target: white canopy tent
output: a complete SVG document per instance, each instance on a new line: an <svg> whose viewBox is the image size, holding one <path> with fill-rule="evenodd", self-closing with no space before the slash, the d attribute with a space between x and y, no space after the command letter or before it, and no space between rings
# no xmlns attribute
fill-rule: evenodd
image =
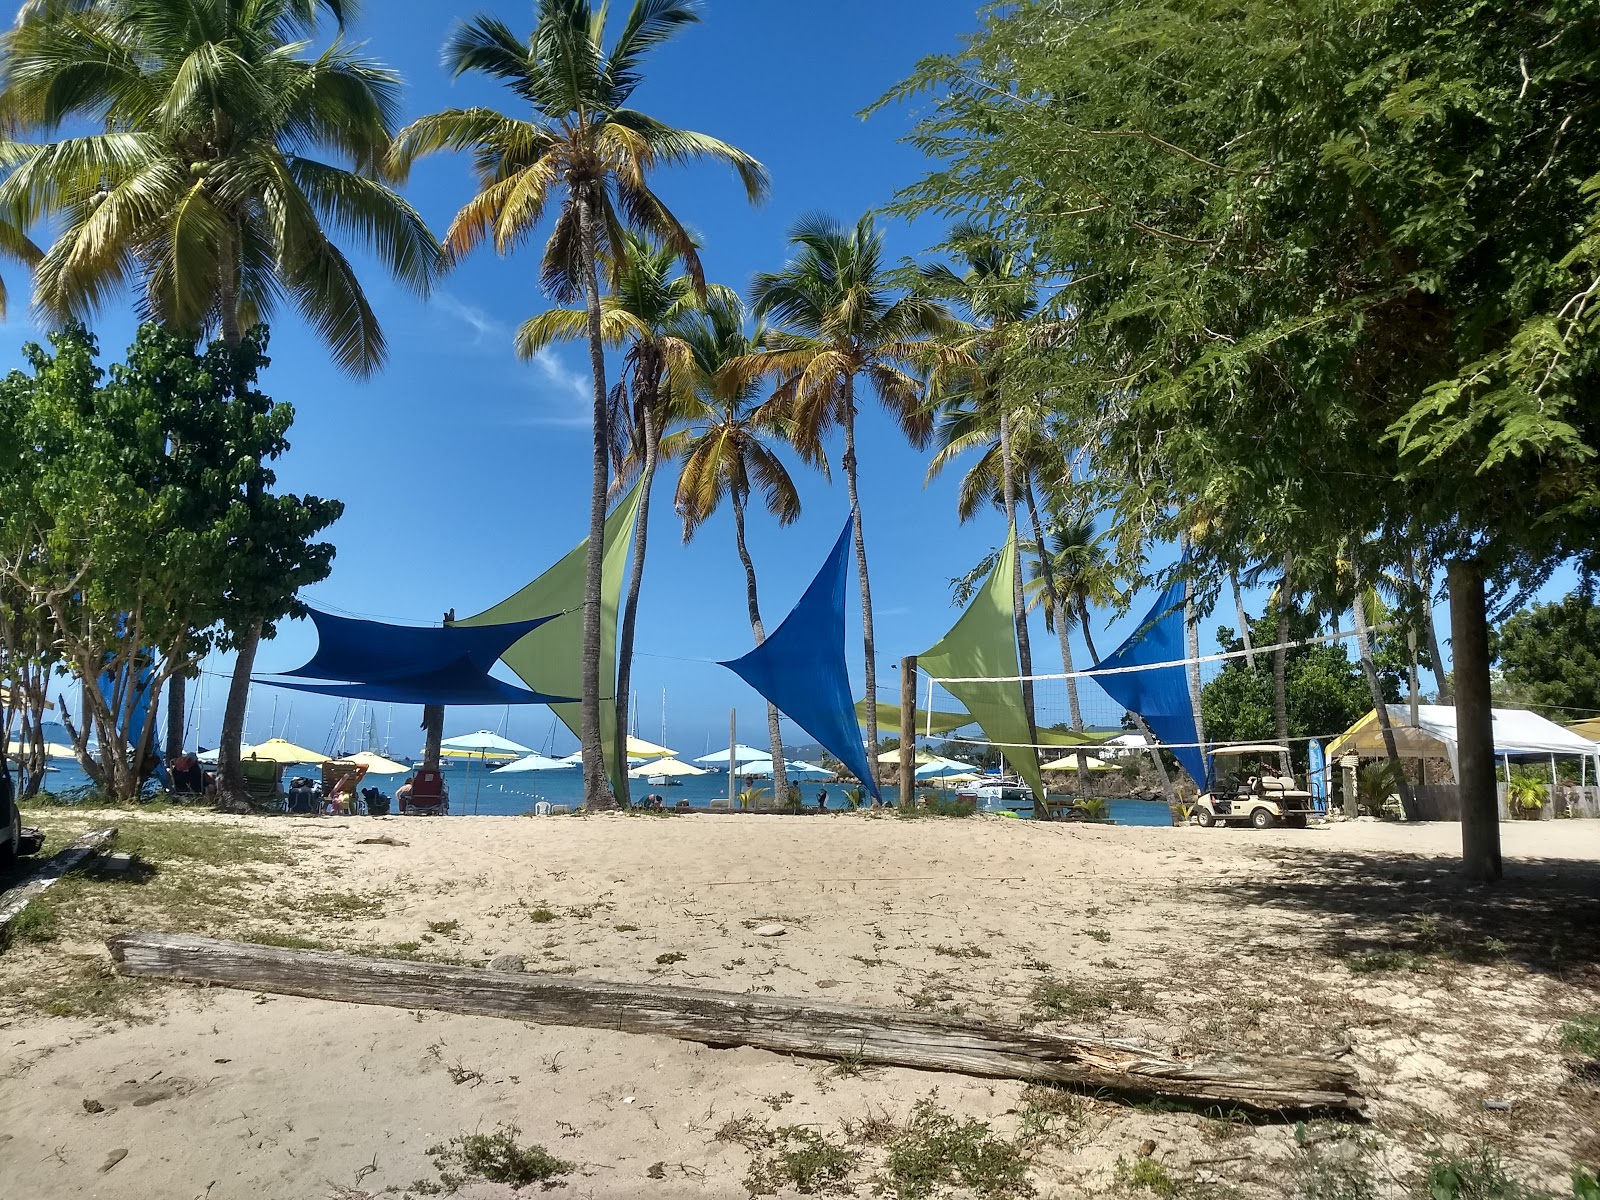
<svg viewBox="0 0 1600 1200"><path fill-rule="evenodd" d="M1600 772L1600 745L1526 709L1493 709L1493 753L1503 760L1540 760L1574 756L1586 764L1592 759ZM1458 744L1455 707L1440 705L1418 705L1416 726L1411 725L1408 705L1388 705L1388 712L1400 757L1446 757L1450 762L1452 773L1459 777ZM1327 756L1330 763L1349 753L1376 758L1386 753L1382 731L1374 709L1328 746Z"/></svg>

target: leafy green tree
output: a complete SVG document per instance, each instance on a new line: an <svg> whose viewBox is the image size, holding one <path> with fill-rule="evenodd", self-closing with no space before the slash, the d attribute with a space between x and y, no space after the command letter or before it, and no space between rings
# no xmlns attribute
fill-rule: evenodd
<svg viewBox="0 0 1600 1200"><path fill-rule="evenodd" d="M190 339L146 323L123 363L101 371L93 338L78 325L52 337L52 352L30 344L24 351L32 373L14 372L0 383L0 454L15 466L0 478L0 580L45 618L52 643L84 686L80 719L69 725L81 765L97 785L119 799L136 795L155 721L135 722L132 681L147 677L151 692L207 654L240 607L259 612L266 589L281 612L290 610L296 590L328 576L334 547L314 540L342 511L338 502L271 493L271 461L286 451L292 408L269 400L253 386L265 359L265 331L252 331L237 346L215 341L202 353ZM104 674L117 682L109 697L94 685Z"/></svg>
<svg viewBox="0 0 1600 1200"><path fill-rule="evenodd" d="M1490 654L1501 670L1507 685L1526 703L1540 708L1552 719L1578 721L1600 714L1600 608L1591 596L1578 590L1556 603L1536 605L1513 614L1490 639Z"/></svg>
<svg viewBox="0 0 1600 1200"><path fill-rule="evenodd" d="M11 173L0 187L0 210L54 223L56 238L36 268L35 302L56 319L91 320L115 295L132 291L140 314L196 338L210 329L235 346L285 300L317 331L341 367L359 378L371 375L387 357L385 334L335 230L363 247L390 275L416 292L426 291L441 254L424 221L386 182L386 163L399 100L399 76L336 40L314 58L305 49L322 7L340 21L354 5L327 0L181 0L40 0L5 37L0 111L13 125L45 135L70 133L46 144L0 146ZM240 593L265 607L241 603L229 621L236 661L222 727L219 773L223 793L237 802L244 795L239 750L256 649L273 621L285 615L281 589L266 580ZM249 490L270 510L264 485ZM181 710L181 687L169 703Z"/></svg>
<svg viewBox="0 0 1600 1200"><path fill-rule="evenodd" d="M632 562L620 621L616 687L617 745L625 745L637 613L647 550L653 481L660 461L662 437L674 418L673 392L691 392L696 369L689 347L679 329L708 297L738 308L737 294L713 284L701 294L687 275L678 272L678 255L637 232L624 231L617 256L609 265L608 290L601 303L602 336L610 346L624 346L623 376L611 390L610 423L615 492L637 475L642 485L635 527ZM528 319L516 333L517 354L528 361L554 342L587 339L587 308L557 308ZM627 774L623 771L621 803L628 805Z"/></svg>
<svg viewBox="0 0 1600 1200"><path fill-rule="evenodd" d="M445 62L455 77L478 72L501 82L531 111L526 119L484 107L453 109L421 118L400 133L394 159L403 169L425 154L451 149L472 153L479 191L457 214L444 239L448 259L456 263L487 240L504 256L530 238L557 193L566 193L543 253L543 289L559 304L584 302L593 386L592 480L583 640L582 746L586 805L598 809L616 804L605 775L600 725L600 646L603 536L612 445L604 355L601 266L625 255L625 229L641 230L678 255L697 290L706 286L694 240L650 184L656 167L709 159L732 165L753 201L764 197L770 184L765 169L749 155L711 136L672 127L630 106L649 52L698 18L691 4L674 0L636 0L609 51L604 44L607 9L584 0L537 0L534 31L524 43L499 19L482 14L458 25L445 46Z"/></svg>
<svg viewBox="0 0 1600 1200"><path fill-rule="evenodd" d="M746 541L746 515L751 496L757 496L782 527L794 523L802 508L796 485L774 447L785 440L786 423L775 405L757 403L756 387L740 365L762 348L765 331L758 325L754 333L746 333L744 308L735 297L713 297L704 310L686 318L678 329L693 358L695 384L676 410L686 427L672 438L671 453L683 460L676 492L676 507L683 520L685 542L691 539L700 525L726 500L734 515L736 549L746 576L748 612L756 645L765 642L754 563ZM767 710L775 796L788 794L778 708L769 702Z"/></svg>
<svg viewBox="0 0 1600 1200"><path fill-rule="evenodd" d="M864 378L914 447L926 446L933 428L917 372L929 353L928 339L951 331L953 319L943 305L919 293L896 294L885 262L882 236L869 215L847 229L828 216L811 215L798 222L789 233L794 256L780 272L757 274L751 289L756 317L774 323L763 354L751 358L750 369L778 380L773 397L786 411L792 443L805 460L816 465L825 460L825 437L836 427L843 432L843 465L854 522L854 539L863 617L866 741L872 773L877 774L876 647L863 518L857 488L858 463L855 432L858 378Z"/></svg>
<svg viewBox="0 0 1600 1200"><path fill-rule="evenodd" d="M1028 0L991 9L960 55L926 61L899 94L933 93L913 138L939 161L896 205L901 212L998 213L1005 236L1034 255L1075 319L1071 344L1034 356L1035 381L1088 436L1084 466L1111 500L1119 559L1135 565L1150 542L1196 529L1188 570L1210 587L1229 571L1296 554L1296 579L1353 542L1355 564L1368 579L1417 555L1447 567L1461 754L1464 865L1478 878L1500 875L1489 705L1485 586L1538 584L1563 560L1596 564L1600 495L1600 305L1600 127L1585 118L1600 84L1600 11L1579 0L1526 0L1509 4L1350 0L1305 7L1266 0L1116 0L1092 10ZM1339 612L1341 596L1310 593L1317 615Z"/></svg>

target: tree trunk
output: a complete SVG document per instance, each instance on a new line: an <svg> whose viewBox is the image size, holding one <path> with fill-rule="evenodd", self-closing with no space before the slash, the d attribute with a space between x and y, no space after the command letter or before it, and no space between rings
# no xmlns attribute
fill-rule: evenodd
<svg viewBox="0 0 1600 1200"><path fill-rule="evenodd" d="M1502 874L1498 802L1495 775L1485 587L1481 568L1469 559L1450 562L1448 570L1457 726L1458 770L1464 869L1471 878L1483 881L1499 880Z"/></svg>
<svg viewBox="0 0 1600 1200"><path fill-rule="evenodd" d="M164 753L169 764L184 751L185 732L186 678L180 673L174 673L169 680L167 687L167 714Z"/></svg>
<svg viewBox="0 0 1600 1200"><path fill-rule="evenodd" d="M1229 578L1248 669L1253 672L1256 668L1253 641L1248 614L1244 607L1239 579L1236 570L1229 570Z"/></svg>
<svg viewBox="0 0 1600 1200"><path fill-rule="evenodd" d="M1169 806L1177 804L1178 796L1160 753L1158 741L1140 713L1130 713L1138 731L1147 741L1149 756L1161 786L1164 797ZM1077 600L1080 627L1092 660L1097 663L1101 660L1093 640L1090 617L1086 603L1080 595Z"/></svg>
<svg viewBox="0 0 1600 1200"><path fill-rule="evenodd" d="M1084 726L1070 642L1067 600L1058 593L1054 568L1030 479L1025 482L1023 492L1034 534L1045 592L1053 608L1055 631L1058 638L1066 685L1071 724L1074 732L1083 732ZM1087 754L1080 748L1076 753L1076 772L1080 796L1087 799L1090 794Z"/></svg>
<svg viewBox="0 0 1600 1200"><path fill-rule="evenodd" d="M1409 782L1404 775L1404 765L1399 755L1392 723L1373 656L1360 571L1355 569L1356 589L1352 604L1358 647L1358 652L1374 706L1374 710L1384 741L1387 758L1395 770L1404 813L1409 820L1416 816L1414 799Z"/></svg>
<svg viewBox="0 0 1600 1200"><path fill-rule="evenodd" d="M1293 556L1286 555L1283 562L1283 577L1279 587L1277 600L1278 618L1278 635L1273 657L1274 713L1275 737L1282 749L1282 774L1291 774L1286 676L1288 650L1293 613L1292 590Z"/></svg>
<svg viewBox="0 0 1600 1200"><path fill-rule="evenodd" d="M242 749L246 711L254 661L263 631L263 622L257 619L247 628L237 646L235 663L230 683L219 740L217 781L219 807L242 810L249 807L242 767Z"/></svg>
<svg viewBox="0 0 1600 1200"><path fill-rule="evenodd" d="M651 492L659 458L659 439L655 409L656 388L652 386L652 395L643 405L645 456L641 472L640 497L634 532L630 577L622 614L617 663L616 745L625 753L628 742L628 700L631 689L631 671L638 604L646 556ZM632 805L627 772L619 773L622 792L615 798L623 808Z"/></svg>
<svg viewBox="0 0 1600 1200"><path fill-rule="evenodd" d="M609 485L609 419L601 320L601 300L597 268L598 246L592 198L584 186L577 194L590 357L593 379L592 480L582 644L581 746L583 759L585 808L608 809L617 805L607 776L601 722L601 683L600 679L604 541L607 496ZM625 720L627 697L615 697L620 719Z"/></svg>
<svg viewBox="0 0 1600 1200"><path fill-rule="evenodd" d="M736 488L729 488L735 520L737 550L746 575L748 609L755 645L762 645L765 639L764 626L760 615L757 584L753 561L747 547L744 503ZM773 766L773 793L775 802L782 803L787 800L787 779L783 753L780 714L770 701L767 705L768 728Z"/></svg>
<svg viewBox="0 0 1600 1200"><path fill-rule="evenodd" d="M1422 616L1425 636L1438 688L1438 704L1453 704L1453 692L1450 672L1445 669L1433 608L1433 577L1431 569L1424 567L1419 574L1418 585L1422 593Z"/></svg>
<svg viewBox="0 0 1600 1200"><path fill-rule="evenodd" d="M1031 650L1028 628L1021 548L1013 556L1012 588L1013 594L1013 616L1016 635L1025 713L1031 742L1038 744L1037 724ZM1009 536L1016 538L1018 534L1016 478L1012 455L1009 414L1001 412L999 426L1001 446L1002 490Z"/></svg>
<svg viewBox="0 0 1600 1200"><path fill-rule="evenodd" d="M444 719L444 707L437 705L424 706L421 726L425 736L423 767L427 770L438 771L441 755L442 732Z"/></svg>
<svg viewBox="0 0 1600 1200"><path fill-rule="evenodd" d="M846 475L848 497L851 504L863 621L866 744L869 772L874 783L878 778L879 756L876 692L875 643L870 586L865 545L863 517L858 495L853 375L844 379L843 425L845 449L843 459Z"/></svg>

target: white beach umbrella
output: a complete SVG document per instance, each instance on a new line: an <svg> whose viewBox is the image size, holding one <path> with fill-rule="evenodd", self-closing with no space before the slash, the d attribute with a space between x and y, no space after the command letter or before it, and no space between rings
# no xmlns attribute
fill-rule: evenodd
<svg viewBox="0 0 1600 1200"><path fill-rule="evenodd" d="M827 777L834 773L825 768L805 761L796 761L786 761L786 769L789 775L794 776L806 775Z"/></svg>
<svg viewBox="0 0 1600 1200"><path fill-rule="evenodd" d="M553 770L573 770L576 764L562 760L552 759L539 754L533 753L500 767L495 771L495 775L523 773Z"/></svg>
<svg viewBox="0 0 1600 1200"><path fill-rule="evenodd" d="M939 758L934 761L917 767L913 777L920 779L930 779L970 775L975 771L971 765L948 759Z"/></svg>
<svg viewBox="0 0 1600 1200"><path fill-rule="evenodd" d="M766 760L770 763L770 751L762 751L743 744L738 744L733 748L734 762L740 764L760 760ZM726 765L729 761L729 751L725 749L697 758L695 762L705 764L721 764Z"/></svg>
<svg viewBox="0 0 1600 1200"><path fill-rule="evenodd" d="M473 732L443 740L440 744L441 756L459 758L511 758L532 753L533 749L499 736L487 730Z"/></svg>
<svg viewBox="0 0 1600 1200"><path fill-rule="evenodd" d="M647 762L629 771L629 776L633 778L705 776L710 772L683 762L675 758Z"/></svg>

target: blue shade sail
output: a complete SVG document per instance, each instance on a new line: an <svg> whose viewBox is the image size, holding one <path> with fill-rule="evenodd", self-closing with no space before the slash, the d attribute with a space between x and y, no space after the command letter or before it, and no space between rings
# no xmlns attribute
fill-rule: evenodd
<svg viewBox="0 0 1600 1200"><path fill-rule="evenodd" d="M158 705L153 689L156 666L150 655L139 655L134 662L124 664L119 674L107 669L98 676L97 685L107 707L111 709L114 726L124 728L127 747L136 751L144 736L146 726ZM159 752L158 739L152 735L151 749ZM119 616L119 637L123 636L122 620ZM108 654L106 661L109 666L116 656Z"/></svg>
<svg viewBox="0 0 1600 1200"><path fill-rule="evenodd" d="M845 659L845 600L852 522L848 520L827 561L783 623L761 645L737 660L722 662L839 760L878 800L882 795L871 774L857 723Z"/></svg>
<svg viewBox="0 0 1600 1200"><path fill-rule="evenodd" d="M573 702L573 698L526 690L497 679L487 674L509 647L557 615L476 627L419 628L336 616L312 609L309 614L318 628L319 646L310 663L283 674L289 679L260 681L293 690L375 702L449 706L468 705L545 704Z"/></svg>
<svg viewBox="0 0 1600 1200"><path fill-rule="evenodd" d="M1173 665L1118 674L1101 674L1111 669L1144 666L1157 663L1180 663L1186 656L1184 629L1184 581L1179 579L1166 588L1135 631L1120 647L1087 672L1114 700L1143 717L1153 733L1164 742L1198 786L1204 789L1207 777L1204 754L1196 744L1199 738L1184 665Z"/></svg>
<svg viewBox="0 0 1600 1200"><path fill-rule="evenodd" d="M444 671L476 670L480 674L487 673L513 643L559 614L515 622L478 627L448 626L443 628L404 626L338 616L314 609L308 609L319 636L317 652L307 664L281 674L301 678L362 682L436 675Z"/></svg>

